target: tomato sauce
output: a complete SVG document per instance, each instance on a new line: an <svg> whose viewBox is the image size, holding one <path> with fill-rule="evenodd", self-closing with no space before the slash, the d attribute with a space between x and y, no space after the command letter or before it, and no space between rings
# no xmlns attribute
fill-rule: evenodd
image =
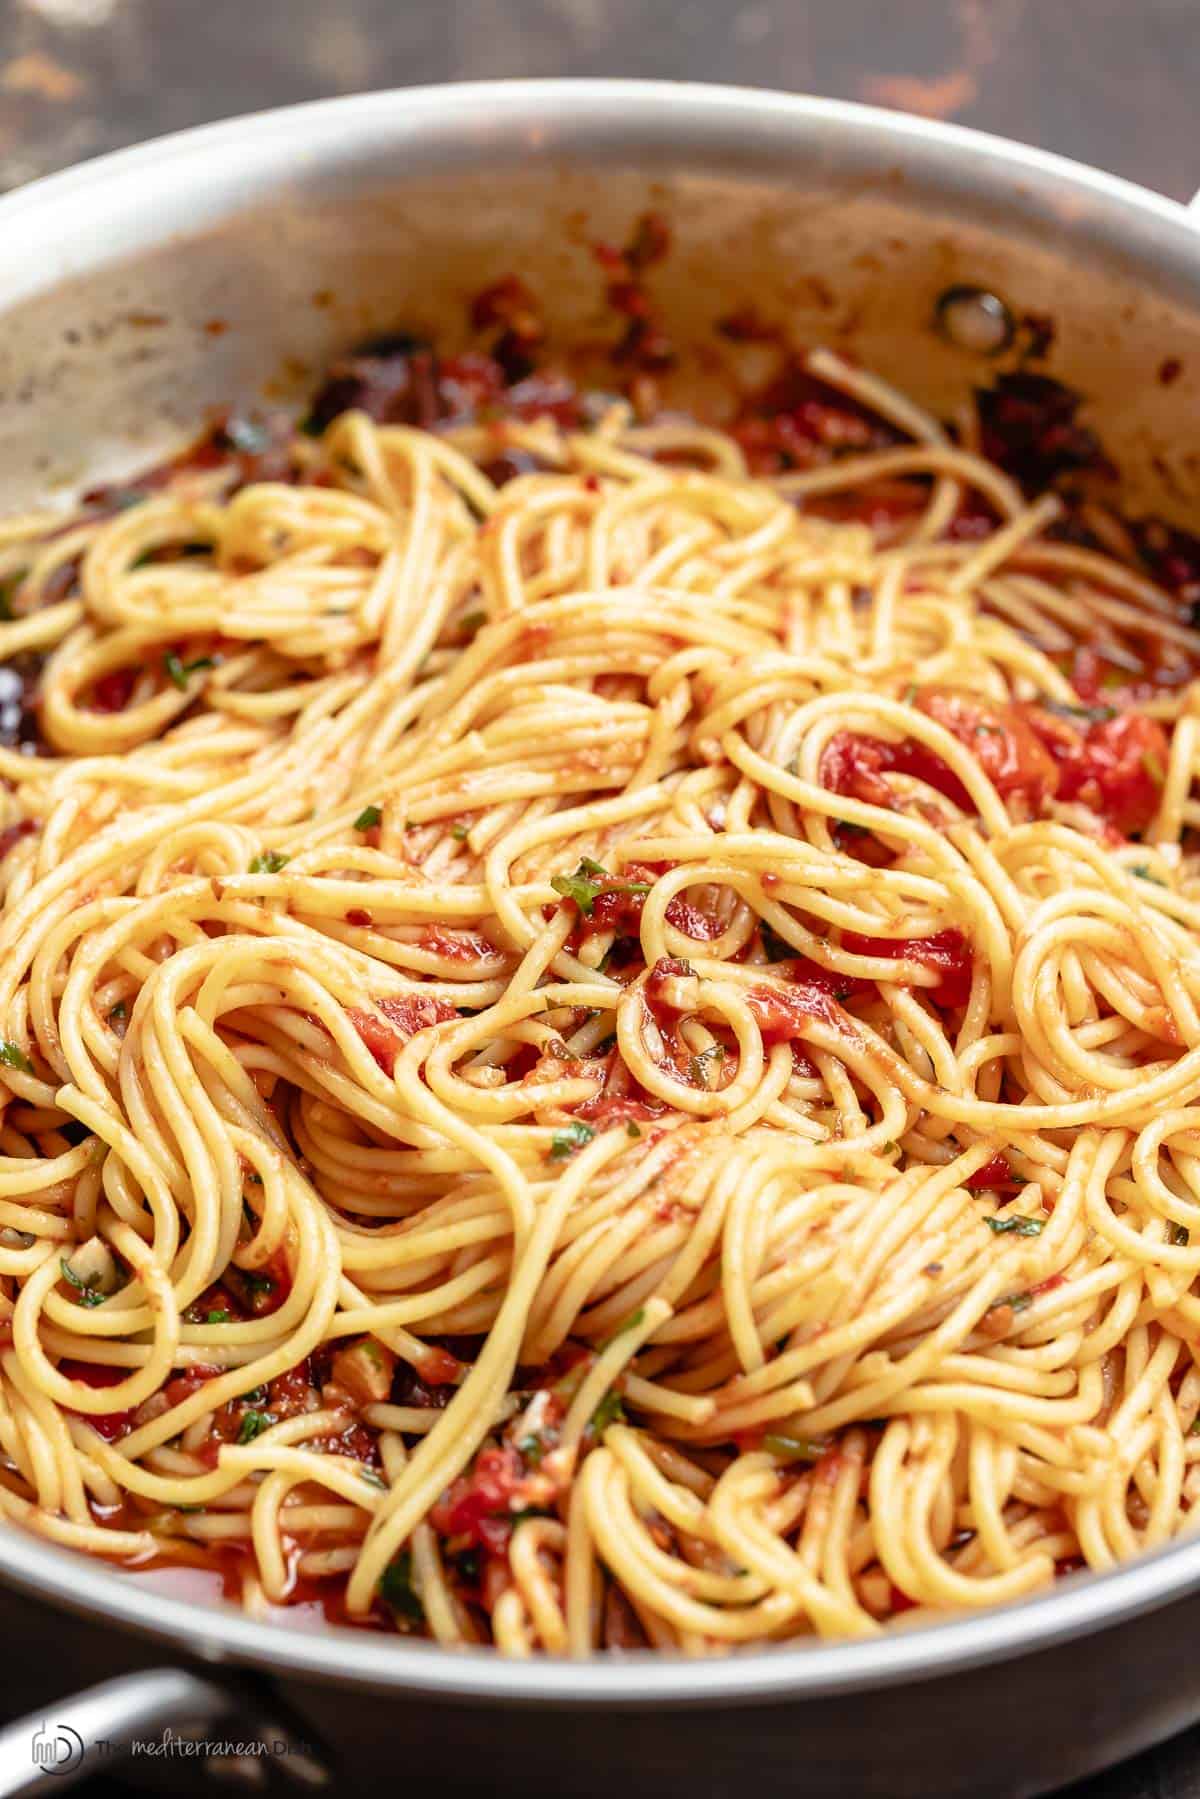
<svg viewBox="0 0 1200 1799"><path fill-rule="evenodd" d="M966 1005L970 995L974 961L971 945L959 929L952 927L930 936L905 939L887 939L843 931L841 947L849 953L911 961L936 973L937 980L931 987L923 989L937 1005L946 1009L954 1009Z"/></svg>
<svg viewBox="0 0 1200 1799"><path fill-rule="evenodd" d="M375 1003L383 1018L357 1008L348 1008L348 1015L370 1053L387 1076L393 1075L396 1058L404 1046L417 1031L430 1025L458 1018L457 1010L446 1001L434 996L413 994L379 999Z"/></svg>

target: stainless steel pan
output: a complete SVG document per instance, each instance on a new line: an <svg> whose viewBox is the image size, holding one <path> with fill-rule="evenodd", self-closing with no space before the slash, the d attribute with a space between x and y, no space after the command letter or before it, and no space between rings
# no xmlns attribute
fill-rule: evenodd
<svg viewBox="0 0 1200 1799"><path fill-rule="evenodd" d="M669 215L675 244L659 286L667 330L687 349L683 381L703 387L713 320L749 297L803 340L842 344L944 412L980 377L980 362L930 331L935 296L954 281L978 282L1058 325L1049 369L1083 390L1136 499L1185 520L1200 500L1200 243L1184 207L1103 174L978 134L835 102L714 88L611 82L533 82L365 95L234 121L118 154L20 191L0 202L0 489L6 510L80 478L146 461L217 405L258 389L299 394L334 350L371 330L404 321L453 339L466 295L516 267L547 299L556 337L568 343L596 327L599 289L587 242L620 235L648 204ZM70 1658L104 1683L0 1734L0 1794L50 1790L140 1744L123 1773L178 1793L339 1780L354 1794L383 1779L436 1780L449 1795L518 1785L587 1794L806 1792L818 1795L1028 1794L1044 1791L1158 1740L1200 1716L1192 1643L1200 1623L1200 1539L1101 1577L1075 1577L1021 1606L865 1643L789 1648L698 1663L628 1656L581 1666L545 1660L523 1665L347 1631L312 1635L161 1597L38 1540L0 1532L0 1577L7 1585L7 1707L47 1691L46 1658L15 1647L48 1640L44 1607L58 1607ZM185 1753L181 1733L219 1748Z"/></svg>

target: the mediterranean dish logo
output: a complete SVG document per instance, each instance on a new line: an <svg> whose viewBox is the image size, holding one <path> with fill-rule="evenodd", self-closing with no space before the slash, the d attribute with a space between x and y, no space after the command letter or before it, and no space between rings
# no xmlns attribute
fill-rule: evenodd
<svg viewBox="0 0 1200 1799"><path fill-rule="evenodd" d="M215 1760L226 1764L233 1773L240 1770L250 1777L251 1764L262 1760L285 1757L300 1759L296 1777L313 1788L323 1785L328 1777L311 1744L291 1738L262 1736L243 1739L219 1739L177 1732L168 1727L157 1736L131 1739L120 1743L100 1737L89 1746L92 1753L99 1760L126 1754L134 1759L183 1757ZM81 1734L68 1724L43 1720L31 1738L31 1759L42 1774L67 1775L80 1768L87 1752Z"/></svg>
<svg viewBox="0 0 1200 1799"><path fill-rule="evenodd" d="M84 1757L84 1745L80 1734L69 1725L43 1722L32 1738L32 1761L43 1773L64 1775L78 1768Z"/></svg>

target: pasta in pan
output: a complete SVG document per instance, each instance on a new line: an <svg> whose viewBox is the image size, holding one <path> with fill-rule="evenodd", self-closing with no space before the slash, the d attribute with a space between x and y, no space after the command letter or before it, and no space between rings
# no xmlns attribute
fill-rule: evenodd
<svg viewBox="0 0 1200 1799"><path fill-rule="evenodd" d="M38 754L7 747L0 926L0 1512L59 1543L135 1566L209 1568L251 1611L322 1605L331 1618L529 1655L645 1645L695 1655L813 1633L844 1636L1024 1596L1076 1565L1102 1569L1189 1528L1199 1490L1200 886L1194 854L1198 631L1114 514L1072 534L1059 493L1030 497L966 426L955 437L890 388L826 351L804 365L835 420L877 422L879 439L766 472L757 436L602 406L589 424L539 409L424 429L347 405L275 449L275 472L236 454L185 460L124 507L3 522L0 553L11 596L0 652L37 669Z"/></svg>

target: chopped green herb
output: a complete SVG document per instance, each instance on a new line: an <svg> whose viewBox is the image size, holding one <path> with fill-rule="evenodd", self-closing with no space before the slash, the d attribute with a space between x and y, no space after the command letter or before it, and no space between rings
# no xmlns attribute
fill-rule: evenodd
<svg viewBox="0 0 1200 1799"><path fill-rule="evenodd" d="M1047 698L1043 698L1038 702L1042 708L1054 715L1071 718L1079 718L1091 723L1108 722L1117 716L1115 708L1105 705L1081 705L1058 702Z"/></svg>
<svg viewBox="0 0 1200 1799"><path fill-rule="evenodd" d="M766 1433L763 1438L763 1447L778 1459L787 1462L816 1462L825 1452L829 1445L821 1440L801 1438L781 1433Z"/></svg>
<svg viewBox="0 0 1200 1799"><path fill-rule="evenodd" d="M412 1552L404 1549L385 1569L379 1581L379 1594L399 1625L404 1626L422 1623L425 1615L423 1603L414 1586Z"/></svg>
<svg viewBox="0 0 1200 1799"><path fill-rule="evenodd" d="M724 1059L725 1052L724 1046L719 1043L714 1043L703 1051L691 1057L689 1064L689 1073L692 1084L706 1091L712 1090L715 1083L715 1075Z"/></svg>
<svg viewBox="0 0 1200 1799"><path fill-rule="evenodd" d="M115 1020L120 1021L126 1019L127 1015L127 1006L125 1001L123 1000L117 1002L110 1011L108 1015L110 1022Z"/></svg>
<svg viewBox="0 0 1200 1799"><path fill-rule="evenodd" d="M267 851L255 856L250 863L248 872L274 874L280 872L289 861L290 857L275 851Z"/></svg>
<svg viewBox="0 0 1200 1799"><path fill-rule="evenodd" d="M268 1392L266 1385L257 1385L240 1395L243 1402L252 1407L259 1407L267 1400Z"/></svg>
<svg viewBox="0 0 1200 1799"><path fill-rule="evenodd" d="M1015 1313L1028 1308L1032 1303L1032 1295L1027 1292L1019 1292L1003 1296L994 1301L987 1309L994 1310L1007 1306Z"/></svg>
<svg viewBox="0 0 1200 1799"><path fill-rule="evenodd" d="M638 882L614 882L603 865L588 857L582 857L573 874L552 877L551 884L555 891L574 902L582 916L591 917L596 897L604 890L643 895L650 891L650 884Z"/></svg>
<svg viewBox="0 0 1200 1799"><path fill-rule="evenodd" d="M642 1133L640 1127L633 1121L631 1120L626 1123L626 1135L633 1139L637 1139L641 1137Z"/></svg>
<svg viewBox="0 0 1200 1799"><path fill-rule="evenodd" d="M991 1215L984 1218L984 1222L995 1235L1013 1234L1025 1237L1034 1237L1040 1235L1044 1228L1046 1220L1027 1216L1009 1216Z"/></svg>
<svg viewBox="0 0 1200 1799"><path fill-rule="evenodd" d="M581 1121L576 1120L552 1137L550 1152L550 1160L562 1160L568 1158L592 1140L595 1134L592 1128Z"/></svg>
<svg viewBox="0 0 1200 1799"><path fill-rule="evenodd" d="M33 1066L29 1058L17 1044L8 1040L1 1040L0 1045L0 1063L7 1067L28 1073L33 1073Z"/></svg>
<svg viewBox="0 0 1200 1799"><path fill-rule="evenodd" d="M539 1434L531 1434L520 1439L516 1443L516 1447L519 1453L530 1467L539 1467L545 1455L547 1446Z"/></svg>
<svg viewBox="0 0 1200 1799"><path fill-rule="evenodd" d="M887 1140L881 1147L880 1153L886 1155L899 1152L900 1146L895 1140Z"/></svg>
<svg viewBox="0 0 1200 1799"><path fill-rule="evenodd" d="M239 1445L247 1445L275 1422L271 1414L249 1409L243 1416L239 1432L236 1440Z"/></svg>
<svg viewBox="0 0 1200 1799"><path fill-rule="evenodd" d="M467 841L468 833L468 828L460 824L456 824L451 827L451 835L453 839L459 842Z"/></svg>
<svg viewBox="0 0 1200 1799"><path fill-rule="evenodd" d="M625 1422L626 1416L621 1395L611 1388L603 1397L593 1413L590 1422L591 1431L597 1437L602 1436L608 1427L615 1422Z"/></svg>
<svg viewBox="0 0 1200 1799"><path fill-rule="evenodd" d="M1172 1223L1169 1234L1169 1241L1176 1246L1187 1246L1190 1240L1190 1235L1187 1228L1177 1223Z"/></svg>
<svg viewBox="0 0 1200 1799"><path fill-rule="evenodd" d="M606 1349L621 1336L628 1332L637 1328L644 1320L644 1308L638 1308L624 1319L616 1328L600 1347Z"/></svg>
<svg viewBox="0 0 1200 1799"><path fill-rule="evenodd" d="M460 629L468 638L472 638L487 621L487 613L482 610L474 610L465 614L460 621Z"/></svg>
<svg viewBox="0 0 1200 1799"><path fill-rule="evenodd" d="M1148 864L1140 863L1131 867L1129 871L1132 876L1165 888L1168 884L1152 872Z"/></svg>
<svg viewBox="0 0 1200 1799"><path fill-rule="evenodd" d="M1200 1415L1192 1423L1189 1428L1187 1434L1190 1437L1200 1436Z"/></svg>
<svg viewBox="0 0 1200 1799"><path fill-rule="evenodd" d="M573 901L582 916L591 917L595 900L602 890L601 884L581 873L570 875L558 875L551 877L552 888L563 897Z"/></svg>
<svg viewBox="0 0 1200 1799"><path fill-rule="evenodd" d="M216 1309L207 1312L204 1322L210 1325L224 1323L232 1321L232 1313L226 1309Z"/></svg>
<svg viewBox="0 0 1200 1799"><path fill-rule="evenodd" d="M382 818L382 812L379 806L372 804L365 807L354 821L354 829L360 831L366 831L380 825Z"/></svg>
<svg viewBox="0 0 1200 1799"><path fill-rule="evenodd" d="M79 1277L71 1268L66 1257L60 1257L60 1266L63 1277L79 1294L78 1303L89 1308L101 1305L107 1296Z"/></svg>
<svg viewBox="0 0 1200 1799"><path fill-rule="evenodd" d="M214 657L202 657L185 664L175 652L168 652L163 659L164 671L173 684L181 691L186 691L188 678L192 673L215 667Z"/></svg>

